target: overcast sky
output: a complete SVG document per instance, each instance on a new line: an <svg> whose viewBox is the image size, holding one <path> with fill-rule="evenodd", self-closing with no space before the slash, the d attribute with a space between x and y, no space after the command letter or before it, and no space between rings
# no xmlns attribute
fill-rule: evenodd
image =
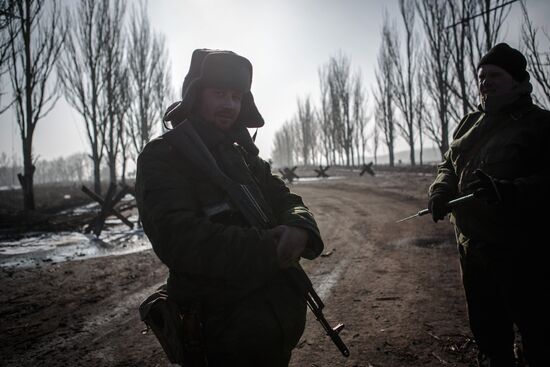
<svg viewBox="0 0 550 367"><path fill-rule="evenodd" d="M257 143L264 158L270 157L274 132L286 121L290 119L296 110L296 98L310 94L316 103L318 92L318 67L340 51L349 56L354 70L360 68L369 94L372 89L376 59L379 47L379 36L384 8L399 25L398 0L160 0L149 1L149 15L153 27L165 36L172 66L173 86L177 97L181 92L181 83L188 69L192 51L197 48L212 48L232 50L246 57L252 62L254 69L252 89L258 107L266 122L266 126L259 130ZM34 155L47 159L89 150L83 123L78 115L61 98L54 110L37 125L34 142ZM21 157L19 132L11 112L0 115L0 152ZM550 16L550 0L527 0L528 9L536 25L546 24ZM516 2L506 24L507 30L503 39L514 47L519 47L518 23L521 19L519 6ZM129 5L138 1L130 0ZM401 142L398 147L405 147Z"/></svg>

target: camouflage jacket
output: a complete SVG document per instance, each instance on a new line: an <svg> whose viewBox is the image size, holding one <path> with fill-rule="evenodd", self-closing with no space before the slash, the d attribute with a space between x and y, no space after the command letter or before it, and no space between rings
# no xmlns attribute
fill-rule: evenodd
<svg viewBox="0 0 550 367"><path fill-rule="evenodd" d="M197 304L213 313L217 310L231 307L259 290L264 290L279 317L291 324L293 311L299 319L305 317L305 303L292 289L276 261L276 244L266 230L249 226L240 213L234 210L225 192L217 186L191 161L169 143L168 134L179 134L179 126L162 136L148 143L138 158L136 184L136 198L144 230L151 242L155 253L169 269L168 292L180 305ZM256 155L248 153L230 140L218 130L200 122L187 120L181 124L192 124L224 173L237 182L257 185L275 217L274 225L283 224L301 227L309 230L310 238L304 257L313 258L322 253L323 243L313 216L299 196L290 192L282 180L271 174L270 166Z"/></svg>
<svg viewBox="0 0 550 367"><path fill-rule="evenodd" d="M459 242L464 244L470 239L491 243L510 242L543 231L543 212L547 209L550 184L550 150L547 145L550 141L550 112L542 109L533 104L530 97L526 95L497 114L487 114L480 110L465 116L459 124L453 135L453 139L443 161L438 168L438 174L430 189L430 194L439 190L443 190L455 196L461 196L469 193L465 187L475 179L473 172L478 168L495 178L512 181L518 189L518 199L512 204L491 205L479 199L455 207L450 220L455 224Z"/></svg>

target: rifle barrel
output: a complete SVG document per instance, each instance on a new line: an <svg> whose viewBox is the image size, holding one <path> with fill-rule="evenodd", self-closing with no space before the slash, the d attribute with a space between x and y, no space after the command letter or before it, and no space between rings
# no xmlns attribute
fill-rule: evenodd
<svg viewBox="0 0 550 367"><path fill-rule="evenodd" d="M350 352L346 345L341 338L339 334L342 329L344 328L344 324L339 324L334 328L330 326L330 325L324 316L322 309L324 305L317 294L310 286L306 295L306 302L308 306L312 312L315 316L317 321L321 324L326 333L344 357L349 357Z"/></svg>
<svg viewBox="0 0 550 367"><path fill-rule="evenodd" d="M472 200L477 196L473 193L455 199L448 202L447 206L452 208L453 207L464 202L467 202ZM399 220L395 223L399 223L413 218L422 216L430 213L430 209L422 209L415 214Z"/></svg>

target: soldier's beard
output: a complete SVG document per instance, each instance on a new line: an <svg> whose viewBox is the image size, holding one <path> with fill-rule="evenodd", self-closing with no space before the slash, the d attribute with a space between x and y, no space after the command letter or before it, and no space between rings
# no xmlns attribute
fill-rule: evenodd
<svg viewBox="0 0 550 367"><path fill-rule="evenodd" d="M487 95L480 94L481 105L483 109L486 113L497 113L507 106L513 103L518 100L521 96L532 93L532 86L528 79L519 84L513 89L508 91L495 94L485 94Z"/></svg>

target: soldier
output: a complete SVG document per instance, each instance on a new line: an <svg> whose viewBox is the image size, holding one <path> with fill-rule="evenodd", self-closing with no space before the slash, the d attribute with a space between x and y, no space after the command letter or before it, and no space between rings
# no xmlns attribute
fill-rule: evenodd
<svg viewBox="0 0 550 367"><path fill-rule="evenodd" d="M478 84L481 104L476 111L464 117L453 134L453 140L443 162L438 166L438 175L429 190L429 208L435 222L442 219L452 210L451 221L454 225L457 239L463 280L471 329L479 349L478 362L480 366L515 366L514 343L516 325L521 335L524 354L531 367L550 366L550 304L548 255L550 251L547 235L548 190L550 182L550 113L533 104L531 97L532 88L526 68L526 59L519 51L502 42L494 47L480 59L477 69ZM478 199L450 208L446 204L450 199L474 192Z"/></svg>
<svg viewBox="0 0 550 367"><path fill-rule="evenodd" d="M197 314L201 327L203 346L209 366L287 366L294 348L305 329L306 302L287 276L290 269L301 257L312 259L322 253L323 243L313 216L298 195L292 193L279 178L271 174L270 165L258 157L258 150L246 128L260 128L264 123L251 94L252 66L248 59L229 51L198 49L193 52L189 70L182 87L182 100L169 107L164 119L175 128L149 143L137 159L136 196L143 227L157 255L170 271L166 290L168 298L175 302L182 313L192 312ZM264 221L262 226L250 222L251 211ZM245 207L236 193L244 193L247 202L253 203L252 208Z"/></svg>

